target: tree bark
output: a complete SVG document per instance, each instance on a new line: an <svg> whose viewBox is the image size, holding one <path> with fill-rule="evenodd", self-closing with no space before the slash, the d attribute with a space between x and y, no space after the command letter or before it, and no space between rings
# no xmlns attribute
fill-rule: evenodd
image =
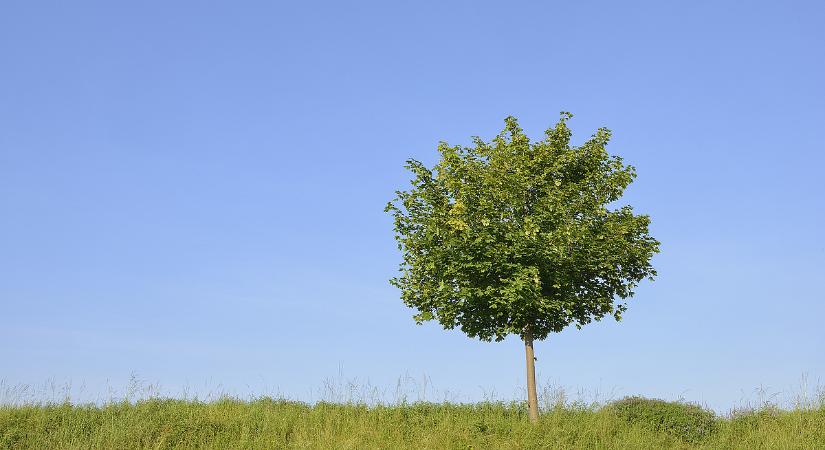
<svg viewBox="0 0 825 450"><path fill-rule="evenodd" d="M538 420L538 410L535 369L535 361L533 345L533 337L528 326L525 330L523 339L525 344L526 361L527 371L527 386L528 408L528 415L531 423L536 423Z"/></svg>

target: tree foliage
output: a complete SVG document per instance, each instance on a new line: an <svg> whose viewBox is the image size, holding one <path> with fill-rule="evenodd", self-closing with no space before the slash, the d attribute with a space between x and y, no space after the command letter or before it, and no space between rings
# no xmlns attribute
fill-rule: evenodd
<svg viewBox="0 0 825 450"><path fill-rule="evenodd" d="M657 274L649 262L660 244L648 234L649 216L634 214L631 207L614 205L635 177L635 169L605 150L611 131L601 128L581 146L570 145L569 113L563 112L557 124L547 130L544 140L531 143L513 116L505 119L505 129L489 143L475 136L472 147L439 145L440 161L431 169L411 158L406 166L414 176L409 190L399 192L386 209L394 216L395 235L403 255L399 276L390 281L401 290L404 303L417 311L414 317L418 323L435 319L446 329L460 328L466 335L487 341L500 340L510 334L524 335L526 329L539 341L571 324L578 327L612 314L618 321L639 281Z"/></svg>

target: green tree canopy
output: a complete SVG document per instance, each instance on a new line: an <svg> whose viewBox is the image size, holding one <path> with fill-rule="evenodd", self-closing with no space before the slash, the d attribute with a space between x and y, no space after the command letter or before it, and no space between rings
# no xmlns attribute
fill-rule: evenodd
<svg viewBox="0 0 825 450"><path fill-rule="evenodd" d="M634 214L631 207L615 205L635 176L635 169L605 150L611 131L602 127L582 145L573 147L567 121L573 115L563 112L558 123L547 131L544 139L532 144L513 117L507 117L505 129L489 143L475 137L473 147L439 145L440 161L431 170L417 160L408 160L406 167L413 173L412 186L387 205L387 211L393 213L396 237L403 255L399 276L390 281L401 290L404 303L417 311L414 317L418 323L435 319L446 329L460 328L466 335L487 341L504 339L508 334L529 335L531 352L533 338L541 340L573 323L577 328L610 314L618 321L639 281L656 273L650 262L660 243L648 234L649 216Z"/></svg>

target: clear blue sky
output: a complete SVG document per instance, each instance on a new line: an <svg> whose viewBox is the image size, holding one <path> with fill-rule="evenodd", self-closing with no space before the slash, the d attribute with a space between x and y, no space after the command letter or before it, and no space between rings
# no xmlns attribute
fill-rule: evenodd
<svg viewBox="0 0 825 450"><path fill-rule="evenodd" d="M384 205L410 179L401 166L409 156L433 163L438 140L469 144L471 136L493 137L512 113L531 136L540 137L562 109L573 112L574 141L581 142L601 125L615 131L609 150L636 166L639 176L625 196L637 211L652 215L652 233L662 242L657 281L643 284L621 323L607 321L564 332L537 345L539 377L567 388L696 400L721 409L748 398L759 385L774 392L793 393L803 375L825 386L825 199L823 132L825 119L825 10L820 2L399 2L59 2L11 1L0 6L0 354L0 377L7 384L71 381L91 392L127 383L131 372L170 391L212 383L243 394L272 390L308 400L327 378L354 378L392 389L399 375L429 376L435 388L475 399L493 390L510 399L524 383L524 354L518 339L484 344L433 324L416 326L389 282L400 260Z"/></svg>

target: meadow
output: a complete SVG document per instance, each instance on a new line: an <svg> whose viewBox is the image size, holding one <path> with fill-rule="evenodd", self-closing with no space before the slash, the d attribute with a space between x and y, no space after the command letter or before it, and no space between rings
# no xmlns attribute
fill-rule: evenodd
<svg viewBox="0 0 825 450"><path fill-rule="evenodd" d="M825 449L825 397L820 393L818 397L790 408L780 408L769 403L718 414L694 404L632 397L600 403L569 402L556 395L554 403L544 399L540 421L535 425L529 424L525 402L484 401L475 403L403 401L392 404L369 404L357 401L303 403L298 401L265 397L254 399L225 397L206 400L162 398L124 399L97 404L74 404L69 401L0 405L0 448L21 449L240 448L352 449L393 448L437 449L572 449L579 448L620 449L657 449L661 448L698 449Z"/></svg>

